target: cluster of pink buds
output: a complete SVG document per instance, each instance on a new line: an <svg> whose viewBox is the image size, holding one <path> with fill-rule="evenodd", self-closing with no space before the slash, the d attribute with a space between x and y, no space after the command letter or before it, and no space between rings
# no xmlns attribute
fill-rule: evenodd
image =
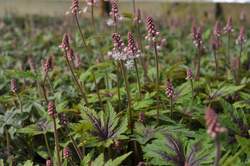
<svg viewBox="0 0 250 166"><path fill-rule="evenodd" d="M46 161L46 166L52 166L53 164L51 160L49 159L47 160Z"/></svg>
<svg viewBox="0 0 250 166"><path fill-rule="evenodd" d="M145 37L146 40L151 41L156 41L157 36L159 36L160 32L156 30L155 24L154 23L152 17L148 16L150 17L147 17L146 21L147 35Z"/></svg>
<svg viewBox="0 0 250 166"><path fill-rule="evenodd" d="M221 26L219 22L217 20L213 28L213 35L218 38L219 37L221 36L222 32Z"/></svg>
<svg viewBox="0 0 250 166"><path fill-rule="evenodd" d="M48 112L49 116L52 116L50 117L55 118L56 114L56 107L53 101L49 101L48 106Z"/></svg>
<svg viewBox="0 0 250 166"><path fill-rule="evenodd" d="M81 63L81 58L79 54L78 53L75 57L75 61L74 62L75 68L80 68L82 61Z"/></svg>
<svg viewBox="0 0 250 166"><path fill-rule="evenodd" d="M216 113L213 109L209 107L210 108L207 108L205 115L206 124L207 128L207 132L212 138L216 138L218 135L218 134L226 131L226 129L220 126L220 123L218 121L218 117Z"/></svg>
<svg viewBox="0 0 250 166"><path fill-rule="evenodd" d="M126 60L127 58L127 53L125 52L126 50L125 45L121 38L120 34L116 33L115 33L112 35L113 47L112 51L108 52L108 56L116 60Z"/></svg>
<svg viewBox="0 0 250 166"><path fill-rule="evenodd" d="M219 22L217 20L216 23L213 28L213 36L211 44L212 45L212 49L215 50L219 49L220 45L221 47L221 42L220 37L222 33L222 30Z"/></svg>
<svg viewBox="0 0 250 166"><path fill-rule="evenodd" d="M145 113L143 112L139 112L138 121L142 123L145 123Z"/></svg>
<svg viewBox="0 0 250 166"><path fill-rule="evenodd" d="M201 49L203 49L204 48L203 43L202 34L201 27L199 27L193 26L192 29L193 44L194 44L196 48Z"/></svg>
<svg viewBox="0 0 250 166"><path fill-rule="evenodd" d="M35 63L34 63L32 58L30 56L28 59L28 63L31 71L34 72L35 72L36 68Z"/></svg>
<svg viewBox="0 0 250 166"><path fill-rule="evenodd" d="M242 45L246 42L245 29L246 28L242 27L241 26L240 31L238 38L236 40L236 44Z"/></svg>
<svg viewBox="0 0 250 166"><path fill-rule="evenodd" d="M125 49L126 53L127 51L128 57L129 59L133 59L137 58L141 56L141 51L139 50L137 45L131 32L128 32L128 45Z"/></svg>
<svg viewBox="0 0 250 166"><path fill-rule="evenodd" d="M110 25L116 25L118 21L121 21L122 19L122 18L119 13L118 5L117 0L111 0L111 7L112 5L110 15L111 16L113 20L111 21L113 22L108 24Z"/></svg>
<svg viewBox="0 0 250 166"><path fill-rule="evenodd" d="M141 10L139 9L137 9L136 14L134 18L134 22L137 24L141 24L142 23L141 14Z"/></svg>
<svg viewBox="0 0 250 166"><path fill-rule="evenodd" d="M224 32L226 33L230 33L234 31L232 23L232 17L230 16L227 21L227 23L225 27L224 28Z"/></svg>
<svg viewBox="0 0 250 166"><path fill-rule="evenodd" d="M71 152L69 148L67 147L66 146L63 150L63 156L65 159L70 157L71 156Z"/></svg>
<svg viewBox="0 0 250 166"><path fill-rule="evenodd" d="M167 80L166 89L166 95L170 98L174 97L174 88L172 82L169 80Z"/></svg>
<svg viewBox="0 0 250 166"><path fill-rule="evenodd" d="M97 0L85 0L88 6L95 6L97 4Z"/></svg>
<svg viewBox="0 0 250 166"><path fill-rule="evenodd" d="M59 46L59 48L66 50L68 50L70 47L69 41L69 37L67 33L65 33L63 37L62 42Z"/></svg>
<svg viewBox="0 0 250 166"><path fill-rule="evenodd" d="M49 56L43 63L43 69L45 73L47 73L51 70L53 69L53 62L51 61L53 61L51 56Z"/></svg>
<svg viewBox="0 0 250 166"><path fill-rule="evenodd" d="M193 78L193 73L191 68L188 68L186 71L186 80L192 80Z"/></svg>
<svg viewBox="0 0 250 166"><path fill-rule="evenodd" d="M74 52L72 48L69 48L66 53L67 59L71 62L74 60L75 56L74 57Z"/></svg>
<svg viewBox="0 0 250 166"><path fill-rule="evenodd" d="M18 91L17 87L17 83L16 79L12 79L11 82L11 90L13 93L17 93L17 89Z"/></svg>
<svg viewBox="0 0 250 166"><path fill-rule="evenodd" d="M78 14L79 10L79 0L72 0L71 11L72 14L76 16Z"/></svg>
<svg viewBox="0 0 250 166"><path fill-rule="evenodd" d="M67 117L65 113L61 113L60 115L59 113L59 124L64 127L68 125L68 121L69 122Z"/></svg>

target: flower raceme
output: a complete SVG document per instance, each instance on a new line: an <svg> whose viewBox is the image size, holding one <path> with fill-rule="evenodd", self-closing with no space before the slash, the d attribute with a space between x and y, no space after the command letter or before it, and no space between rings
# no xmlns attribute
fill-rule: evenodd
<svg viewBox="0 0 250 166"><path fill-rule="evenodd" d="M74 52L72 48L69 48L67 51L66 55L68 60L71 62L75 59Z"/></svg>
<svg viewBox="0 0 250 166"><path fill-rule="evenodd" d="M216 138L218 135L219 134L225 132L226 130L225 128L221 127L220 123L218 121L218 116L213 109L209 107L210 108L207 108L205 115L206 124L207 128L207 132L212 138Z"/></svg>
<svg viewBox="0 0 250 166"><path fill-rule="evenodd" d="M232 23L232 17L230 16L227 21L227 23L225 27L224 28L224 32L226 33L230 33L234 31Z"/></svg>
<svg viewBox="0 0 250 166"><path fill-rule="evenodd" d="M125 60L127 59L127 55L125 51L125 45L121 38L120 34L116 33L113 33L112 38L113 43L113 47L112 51L108 52L108 56L109 56L115 60Z"/></svg>
<svg viewBox="0 0 250 166"><path fill-rule="evenodd" d="M66 50L68 50L70 47L69 41L69 37L67 33L65 33L63 37L62 42L59 46L59 48Z"/></svg>
<svg viewBox="0 0 250 166"><path fill-rule="evenodd" d="M166 89L166 93L167 97L171 98L174 97L174 88L172 82L169 80L167 80Z"/></svg>
<svg viewBox="0 0 250 166"><path fill-rule="evenodd" d="M49 159L47 160L46 161L46 166L52 166L53 164L51 160Z"/></svg>
<svg viewBox="0 0 250 166"><path fill-rule="evenodd" d="M193 73L191 68L188 68L186 71L186 80L192 80L193 78Z"/></svg>
<svg viewBox="0 0 250 166"><path fill-rule="evenodd" d="M48 115L52 117L53 118L55 118L56 114L56 107L53 101L49 101L48 106Z"/></svg>
<svg viewBox="0 0 250 166"><path fill-rule="evenodd" d="M213 33L214 37L218 37L217 38L221 36L222 32L221 26L219 22L217 20L213 28Z"/></svg>
<svg viewBox="0 0 250 166"><path fill-rule="evenodd" d="M17 83L16 79L12 79L11 82L11 90L13 93L17 93L17 89L18 91L17 87Z"/></svg>
<svg viewBox="0 0 250 166"><path fill-rule="evenodd" d="M241 45L243 45L246 41L245 29L246 28L242 27L241 26L240 31L238 38L236 40L236 44Z"/></svg>
<svg viewBox="0 0 250 166"><path fill-rule="evenodd" d="M112 18L113 19L111 23L108 24L112 25L116 25L118 22L119 21L123 20L122 19L122 18L119 13L119 10L117 0L111 0L111 4L112 8L111 6L111 12L109 13Z"/></svg>
<svg viewBox="0 0 250 166"><path fill-rule="evenodd" d="M73 15L77 15L77 14L79 11L79 0L72 0L71 11L71 12Z"/></svg>
<svg viewBox="0 0 250 166"><path fill-rule="evenodd" d="M88 6L95 6L97 4L97 0L85 0Z"/></svg>
<svg viewBox="0 0 250 166"><path fill-rule="evenodd" d="M67 147L66 146L63 150L63 157L66 159L70 157L71 156L71 152L69 148Z"/></svg>
<svg viewBox="0 0 250 166"><path fill-rule="evenodd" d="M156 41L156 37L159 36L160 32L156 30L155 24L154 23L152 17L148 16L146 19L147 36L146 34L145 38L146 40L151 41Z"/></svg>
<svg viewBox="0 0 250 166"><path fill-rule="evenodd" d="M49 56L43 63L43 69L45 73L47 73L51 70L53 69L53 63L52 56Z"/></svg>
<svg viewBox="0 0 250 166"><path fill-rule="evenodd" d="M193 45L194 44L196 48L201 49L204 47L203 44L202 34L201 27L199 27L193 26L192 29Z"/></svg>
<svg viewBox="0 0 250 166"><path fill-rule="evenodd" d="M128 45L126 49L125 47L125 51L127 52L129 60L130 59L134 59L139 57L140 55L141 57L141 52L138 48L138 46L137 46L133 36L131 32L128 32Z"/></svg>

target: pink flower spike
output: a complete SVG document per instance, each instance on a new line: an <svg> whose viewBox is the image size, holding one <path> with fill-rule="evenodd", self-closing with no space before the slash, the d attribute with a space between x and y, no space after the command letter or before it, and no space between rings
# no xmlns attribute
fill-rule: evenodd
<svg viewBox="0 0 250 166"><path fill-rule="evenodd" d="M227 21L227 23L225 27L224 28L224 32L226 33L230 33L234 31L232 23L232 17L230 16Z"/></svg>
<svg viewBox="0 0 250 166"><path fill-rule="evenodd" d="M17 89L18 91L17 86L17 81L14 79L12 79L11 82L11 90L13 93L17 93Z"/></svg>
<svg viewBox="0 0 250 166"><path fill-rule="evenodd" d="M72 14L76 16L79 11L79 0L72 0L71 11Z"/></svg>
<svg viewBox="0 0 250 166"><path fill-rule="evenodd" d="M205 115L206 124L207 128L207 132L213 139L215 138L221 133L225 132L226 130L225 128L221 127L219 122L218 121L218 116L213 109L209 107L210 108L207 108Z"/></svg>

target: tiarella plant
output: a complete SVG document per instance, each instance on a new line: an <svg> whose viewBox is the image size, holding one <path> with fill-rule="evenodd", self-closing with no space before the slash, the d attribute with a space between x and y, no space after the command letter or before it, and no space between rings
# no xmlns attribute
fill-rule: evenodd
<svg viewBox="0 0 250 166"><path fill-rule="evenodd" d="M78 165L105 166L129 165L133 166L154 165L183 166L213 165L217 166L242 165L249 165L250 152L249 147L250 111L249 68L249 25L245 18L238 20L232 12L227 22L222 19L218 21L211 19L210 9L204 13L202 19L189 15L183 10L185 17L178 17L178 12L171 12L172 8L167 12L158 17L158 8L152 7L156 13L149 12L134 0L126 7L117 0L105 1L88 0L84 1L71 0L70 14L61 18L34 16L25 18L11 15L0 18L1 49L0 70L0 165L18 165L74 166ZM104 18L98 17L96 9L106 5L107 12ZM90 9L90 13L84 12L83 5ZM184 6L175 4L175 9ZM232 24L232 17L235 21L234 28ZM222 24L226 24L223 30Z"/></svg>

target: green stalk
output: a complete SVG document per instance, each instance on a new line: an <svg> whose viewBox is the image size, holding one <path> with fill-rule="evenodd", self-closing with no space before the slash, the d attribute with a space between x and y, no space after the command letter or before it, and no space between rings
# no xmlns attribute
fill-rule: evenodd
<svg viewBox="0 0 250 166"><path fill-rule="evenodd" d="M20 107L20 111L23 112L23 106L20 98L18 94L16 92L15 94L16 96Z"/></svg>
<svg viewBox="0 0 250 166"><path fill-rule="evenodd" d="M120 74L119 76L120 72L120 68L119 63L118 61L116 66L117 66L116 76L117 74L117 86L118 100L118 112L120 112L121 97L120 90Z"/></svg>
<svg viewBox="0 0 250 166"><path fill-rule="evenodd" d="M70 63L67 57L67 54L65 50L65 57L67 64L68 65L72 75L73 79L75 82L78 88L79 89L82 96L84 100L86 105L88 105L88 101L84 91L80 83L76 77L76 76Z"/></svg>
<svg viewBox="0 0 250 166"><path fill-rule="evenodd" d="M93 27L93 31L95 29L95 25L94 16L94 5L92 5L91 8L91 19Z"/></svg>
<svg viewBox="0 0 250 166"><path fill-rule="evenodd" d="M214 54L215 64L215 78L218 78L218 65L217 54L216 50L214 50Z"/></svg>
<svg viewBox="0 0 250 166"><path fill-rule="evenodd" d="M80 34L83 44L87 51L89 51L89 49L84 38L83 31L82 33L81 28L79 23L78 16L77 15L74 15L75 21L77 25L78 29L80 33Z"/></svg>
<svg viewBox="0 0 250 166"><path fill-rule="evenodd" d="M157 72L156 79L156 84L157 98L157 124L159 124L159 115L160 117L159 113L160 103L159 99L160 101L159 96L159 61L158 57L157 46L156 42L154 42L155 59L156 67L156 74Z"/></svg>
<svg viewBox="0 0 250 166"><path fill-rule="evenodd" d="M134 16L136 13L136 9L135 0L133 0L133 8Z"/></svg>
<svg viewBox="0 0 250 166"><path fill-rule="evenodd" d="M197 60L198 61L196 65L195 79L198 80L199 80L200 76L200 65L201 61L200 63L201 59L201 54L200 56L201 52L199 48L196 50L198 51Z"/></svg>
<svg viewBox="0 0 250 166"><path fill-rule="evenodd" d="M173 97L170 97L170 106L171 116L170 114L172 120L173 118Z"/></svg>
<svg viewBox="0 0 250 166"><path fill-rule="evenodd" d="M147 74L146 58L146 57L147 56L143 57L141 55L140 58L139 56L140 60L143 70L144 74L143 72L144 76L144 80L147 80L148 82L149 78ZM137 28L137 36L140 49L142 53L144 52L142 44L142 36L140 30L140 26L137 22L136 26Z"/></svg>
<svg viewBox="0 0 250 166"><path fill-rule="evenodd" d="M96 89L97 96L101 107L102 107L103 111L105 111L105 110L101 97L98 85L96 79L96 77L94 72L93 70L92 74L94 81Z"/></svg>
<svg viewBox="0 0 250 166"><path fill-rule="evenodd" d="M5 127L5 133L6 141L7 153L8 159L10 155L10 142L9 135L7 127Z"/></svg>
<svg viewBox="0 0 250 166"><path fill-rule="evenodd" d="M227 62L228 64L226 65L230 66L230 39L231 35L232 34L228 33L228 37L227 50L227 58L226 56Z"/></svg>
<svg viewBox="0 0 250 166"><path fill-rule="evenodd" d="M54 134L55 142L57 157L57 164L60 166L61 166L60 152L59 143L58 135L56 125L56 121L55 117L52 118L53 122Z"/></svg>
<svg viewBox="0 0 250 166"><path fill-rule="evenodd" d="M193 105L194 97L194 91L193 80L191 79L190 81L192 93L192 103Z"/></svg>
<svg viewBox="0 0 250 166"><path fill-rule="evenodd" d="M141 91L142 93L141 88L140 80L139 73L136 59L134 59L134 63L136 71L137 81L138 89L140 98L141 100L142 96Z"/></svg>
<svg viewBox="0 0 250 166"><path fill-rule="evenodd" d="M50 149L47 137L46 133L42 134L44 135L44 139L45 141L46 147L48 151L49 156L51 160L53 159L52 154L50 150Z"/></svg>
<svg viewBox="0 0 250 166"><path fill-rule="evenodd" d="M241 59L243 47L241 43L240 46L240 53L239 60L240 58L239 70L241 67Z"/></svg>
<svg viewBox="0 0 250 166"><path fill-rule="evenodd" d="M216 154L215 159L214 166L219 166L219 164L221 153L221 148L220 143L219 136L216 136L215 141L216 150Z"/></svg>
<svg viewBox="0 0 250 166"><path fill-rule="evenodd" d="M71 141L74 147L74 149L75 149L80 160L80 161L84 159L83 158L82 156L83 156L79 148L78 148L76 143L74 139L70 134L69 136Z"/></svg>
<svg viewBox="0 0 250 166"><path fill-rule="evenodd" d="M131 102L131 98L129 86L127 75L127 73L126 69L124 65L124 62L121 61L120 64L121 62L122 73L124 78L125 84L125 88L127 93L128 101L128 106L129 120L129 124L130 122L129 127L131 131L131 134L133 134L133 121L132 117Z"/></svg>

